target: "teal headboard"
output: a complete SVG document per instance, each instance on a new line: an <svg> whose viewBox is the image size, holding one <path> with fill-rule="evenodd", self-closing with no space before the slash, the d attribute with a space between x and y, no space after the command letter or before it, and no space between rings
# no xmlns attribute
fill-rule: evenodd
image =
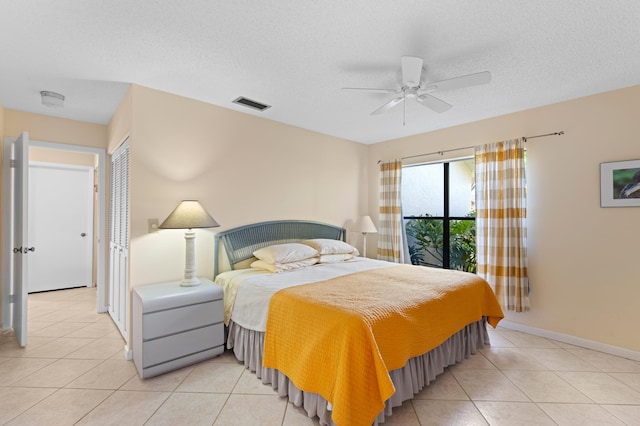
<svg viewBox="0 0 640 426"><path fill-rule="evenodd" d="M214 265L214 279L220 271L220 250L224 250L230 269L235 269L235 265L252 257L255 250L275 244L294 242L306 239L319 238L333 239L346 241L346 230L343 228L319 222L296 220L279 220L246 225L217 233L214 238L214 250L215 254Z"/></svg>

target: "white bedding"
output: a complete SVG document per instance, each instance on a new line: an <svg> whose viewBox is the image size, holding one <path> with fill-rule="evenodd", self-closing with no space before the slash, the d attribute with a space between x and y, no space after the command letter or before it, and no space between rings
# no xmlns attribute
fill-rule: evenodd
<svg viewBox="0 0 640 426"><path fill-rule="evenodd" d="M225 324L228 325L230 320L247 329L264 332L266 328L266 320L271 296L279 290L292 286L327 280L336 277L370 269L375 269L395 265L388 262L359 257L349 261L336 263L319 264L291 271L279 273L272 273L252 268L223 272L216 277L215 282L222 286L224 291L225 315Z"/></svg>

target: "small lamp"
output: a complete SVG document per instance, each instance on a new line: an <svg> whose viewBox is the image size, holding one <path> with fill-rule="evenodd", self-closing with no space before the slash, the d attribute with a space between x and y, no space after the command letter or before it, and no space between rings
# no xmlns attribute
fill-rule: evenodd
<svg viewBox="0 0 640 426"><path fill-rule="evenodd" d="M181 286L196 286L200 285L200 280L195 276L196 272L195 261L195 232L191 230L194 228L207 228L218 227L219 225L209 214L199 202L194 200L185 200L180 203L171 213L159 227L161 229L188 229L185 233L186 247L185 273L184 278L181 282Z"/></svg>
<svg viewBox="0 0 640 426"><path fill-rule="evenodd" d="M361 216L356 222L354 226L353 231L362 233L364 242L363 243L363 257L366 257L366 246L367 248L366 239L366 235L369 233L377 233L377 230L370 216Z"/></svg>

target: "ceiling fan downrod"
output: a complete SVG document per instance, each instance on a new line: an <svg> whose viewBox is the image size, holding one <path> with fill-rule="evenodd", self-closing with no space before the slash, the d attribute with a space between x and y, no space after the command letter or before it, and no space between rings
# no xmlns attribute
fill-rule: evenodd
<svg viewBox="0 0 640 426"><path fill-rule="evenodd" d="M403 126L407 125L406 124L406 87L403 87Z"/></svg>

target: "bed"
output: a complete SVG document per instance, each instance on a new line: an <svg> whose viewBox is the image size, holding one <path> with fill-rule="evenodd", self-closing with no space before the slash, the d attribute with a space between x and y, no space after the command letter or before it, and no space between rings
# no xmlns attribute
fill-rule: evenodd
<svg viewBox="0 0 640 426"><path fill-rule="evenodd" d="M462 272L397 264L359 257L357 250L346 243L346 232L344 228L318 222L292 220L264 222L240 227L218 233L215 237L214 279L224 288L227 348L232 349L236 357L261 380L312 417L317 416L322 425L366 425L382 423L395 407L410 399L439 375L448 366L464 360L489 342L486 327L488 323L495 327L503 314L488 284L475 275ZM303 246L312 248L315 254L306 251ZM353 249L348 253L341 250L346 247Z"/></svg>

